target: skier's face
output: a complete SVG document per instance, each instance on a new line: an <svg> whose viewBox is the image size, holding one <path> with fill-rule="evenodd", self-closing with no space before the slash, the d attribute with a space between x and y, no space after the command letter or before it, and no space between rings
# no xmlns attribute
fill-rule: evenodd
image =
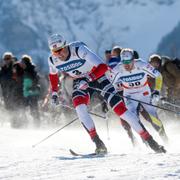
<svg viewBox="0 0 180 180"><path fill-rule="evenodd" d="M69 52L68 47L63 47L65 48L62 48L58 50L54 51L52 49L52 54L56 57L60 59L61 61L65 61L67 58L69 54Z"/></svg>
<svg viewBox="0 0 180 180"><path fill-rule="evenodd" d="M11 64L12 62L12 57L10 56L6 56L4 59L4 63L7 65Z"/></svg>
<svg viewBox="0 0 180 180"><path fill-rule="evenodd" d="M127 71L131 71L134 67L134 60L131 61L131 62L127 64L123 64L125 70Z"/></svg>
<svg viewBox="0 0 180 180"><path fill-rule="evenodd" d="M156 61L153 61L149 63L155 68L158 69L160 67L160 63Z"/></svg>

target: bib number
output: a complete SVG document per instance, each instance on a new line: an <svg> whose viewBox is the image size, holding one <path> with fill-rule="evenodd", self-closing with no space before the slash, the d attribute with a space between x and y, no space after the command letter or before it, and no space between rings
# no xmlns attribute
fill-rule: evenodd
<svg viewBox="0 0 180 180"><path fill-rule="evenodd" d="M78 70L75 70L71 72L74 73L72 74L79 75L83 73Z"/></svg>
<svg viewBox="0 0 180 180"><path fill-rule="evenodd" d="M130 88L131 87L135 87L140 85L141 84L140 81L135 82L129 83Z"/></svg>

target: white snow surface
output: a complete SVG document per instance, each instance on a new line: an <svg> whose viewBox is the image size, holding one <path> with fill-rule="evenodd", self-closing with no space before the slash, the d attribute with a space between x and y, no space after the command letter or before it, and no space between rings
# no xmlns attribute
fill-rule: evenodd
<svg viewBox="0 0 180 180"><path fill-rule="evenodd" d="M110 139L108 141L107 134L106 123L98 120L96 122L98 132L108 148L109 153L106 157L92 158L73 157L69 152L69 148L72 148L75 152L86 153L93 152L95 147L84 129L83 129L78 121L59 132L42 143L33 148L32 146L61 127L53 128L35 129L12 129L6 125L3 124L0 129L0 180L40 180L38 179L47 180L92 180L149 180L153 179L158 180L166 179L171 180L180 179L180 144L179 140L180 136L179 132L180 122L176 121L171 121L165 124L166 129L169 137L169 144L165 146L168 152L165 154L156 154L149 149L139 139L139 145L137 148L133 148L125 132L120 126L117 121L114 125L113 120L110 121L109 130L109 135ZM151 132L155 138L159 143L162 143L154 130L150 129Z"/></svg>

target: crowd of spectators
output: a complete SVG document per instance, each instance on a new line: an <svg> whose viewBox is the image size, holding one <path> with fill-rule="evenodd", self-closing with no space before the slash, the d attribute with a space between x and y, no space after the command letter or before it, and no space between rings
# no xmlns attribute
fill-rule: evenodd
<svg viewBox="0 0 180 180"><path fill-rule="evenodd" d="M41 111L48 111L49 100L49 96L48 87L41 86L42 85L39 73L37 71L35 64L33 64L32 58L28 55L23 55L19 60L10 52L6 52L2 55L1 64L0 74L1 100L1 105L7 110L10 117L9 120L12 127L17 128L26 126L29 123L25 115L25 111L30 111L35 127L40 127L43 117ZM162 99L173 104L180 105L180 100L179 96L180 88L180 60L177 58L172 58L165 56L161 56L156 54L152 54L147 61L153 65L156 69L160 71L163 77ZM113 69L117 64L121 62L120 53L123 48L119 46L115 46L111 49L105 50L104 55L104 61ZM67 80L61 84L60 96L63 104L67 104L71 107L71 99L69 91L71 91L72 80L64 75L60 74L60 83L62 78ZM102 102L102 112L106 113L108 110L108 108L104 102ZM137 51L134 50L134 55L136 59L141 58ZM61 108L69 117L69 113L67 113L67 107L61 107ZM43 77L46 82L49 87L49 81L47 77L43 75ZM45 97L41 95L42 88L47 88L42 90L47 93ZM149 78L149 82L153 89L153 80ZM52 113L52 122L55 118L55 114L60 115L57 113ZM39 103L41 99L42 103ZM66 101L65 103L62 101Z"/></svg>

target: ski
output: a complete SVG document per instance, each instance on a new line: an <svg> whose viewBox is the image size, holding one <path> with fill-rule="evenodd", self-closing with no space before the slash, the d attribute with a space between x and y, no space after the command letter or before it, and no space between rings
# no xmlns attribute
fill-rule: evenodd
<svg viewBox="0 0 180 180"><path fill-rule="evenodd" d="M89 153L85 154L79 153L76 152L71 149L69 149L69 151L71 154L72 155L78 157L78 156L81 157L88 157L86 158L90 157L88 158L93 157L102 157L106 155L104 154L98 154L94 152L95 153Z"/></svg>

